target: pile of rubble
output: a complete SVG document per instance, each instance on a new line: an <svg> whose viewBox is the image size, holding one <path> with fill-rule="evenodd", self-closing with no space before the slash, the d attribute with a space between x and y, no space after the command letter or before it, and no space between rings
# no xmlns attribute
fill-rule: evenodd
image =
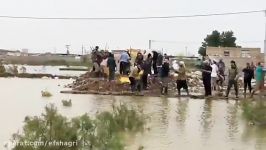
<svg viewBox="0 0 266 150"><path fill-rule="evenodd" d="M117 80L111 83L109 83L106 77L104 77L96 78L92 72L88 72L82 75L71 84L66 86L73 89L73 90L80 91L88 91L90 90L102 92L110 91L111 84L113 84L112 87L112 91L116 91L117 92L127 89L129 89L129 84L127 83L122 83ZM118 77L120 76L116 75L117 78L120 78Z"/></svg>
<svg viewBox="0 0 266 150"><path fill-rule="evenodd" d="M106 92L110 91L115 92L126 92L130 91L130 87L129 82L121 82L120 78L125 77L118 74L116 74L116 80L113 82L108 82L107 78L103 77L99 78L95 78L94 74L90 72L87 72L79 77L78 79L71 84L66 87L71 88L75 91L91 91ZM200 78L201 76L201 72L197 71L196 72L192 72L187 74L188 78L188 86L190 87L190 91L194 93L200 92L200 87L204 86L203 85L202 82ZM148 79L148 90L145 90L145 94L150 95L152 95L160 93L161 82L159 78L153 76L149 76ZM172 93L176 93L176 74L171 74L169 80L170 80L169 85L169 92Z"/></svg>

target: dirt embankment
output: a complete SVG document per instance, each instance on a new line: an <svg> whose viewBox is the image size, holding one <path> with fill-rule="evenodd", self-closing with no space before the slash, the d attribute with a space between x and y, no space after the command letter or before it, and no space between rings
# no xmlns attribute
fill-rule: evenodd
<svg viewBox="0 0 266 150"><path fill-rule="evenodd" d="M71 84L66 87L72 88L73 92L74 93L80 91L80 93L94 93L96 94L100 92L100 93L111 94L119 95L132 94L130 88L130 84L127 82L123 82L122 83L121 78L127 78L127 77L116 74L116 79L114 82L110 82L105 78L95 78L93 74L89 72L87 72L81 76L75 81ZM152 76L148 76L148 89L141 92L141 94L149 96L160 96L161 94L160 90L161 84L160 78ZM190 92L200 94L201 88L203 86L200 77L200 73L198 72L188 73L188 84ZM168 95L171 96L175 96L177 92L176 89L176 76L175 74L171 74L169 78L169 88Z"/></svg>

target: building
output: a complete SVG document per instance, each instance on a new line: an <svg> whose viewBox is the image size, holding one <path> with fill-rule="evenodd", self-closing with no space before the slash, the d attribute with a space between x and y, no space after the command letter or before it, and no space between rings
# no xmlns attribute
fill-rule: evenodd
<svg viewBox="0 0 266 150"><path fill-rule="evenodd" d="M21 56L21 52L19 50L11 51L13 50L8 50L0 49L0 55L3 56Z"/></svg>
<svg viewBox="0 0 266 150"><path fill-rule="evenodd" d="M234 57L249 58L253 58L260 57L261 53L261 49L259 48L242 48L226 47L207 47L206 54L209 56L213 56L230 57Z"/></svg>
<svg viewBox="0 0 266 150"><path fill-rule="evenodd" d="M21 52L21 56L29 56L29 50L27 49L22 49Z"/></svg>
<svg viewBox="0 0 266 150"><path fill-rule="evenodd" d="M238 66L243 67L245 67L247 62L251 63L252 62L256 64L258 62L264 62L264 56L261 52L261 49L259 48L244 48L226 47L207 47L206 52L207 55L212 59L217 59L217 60L221 58L223 59L226 65L230 65L230 61L233 60L237 62Z"/></svg>

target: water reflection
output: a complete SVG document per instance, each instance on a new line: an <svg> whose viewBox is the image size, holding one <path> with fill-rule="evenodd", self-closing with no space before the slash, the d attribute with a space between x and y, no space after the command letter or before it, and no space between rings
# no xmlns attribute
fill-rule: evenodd
<svg viewBox="0 0 266 150"><path fill-rule="evenodd" d="M150 129L133 138L129 143L127 150L136 150L141 145L148 150L196 149L203 150L254 150L252 149L263 150L266 148L266 131L265 127L261 127L249 126L247 122L241 119L241 110L236 101L227 101L195 100L182 98L148 97L133 97L89 95L82 95L60 94L59 92L64 86L57 86L67 84L72 81L66 80L32 79L27 79L9 78L11 79L0 78L0 89L2 98L0 100L0 116L2 120L0 132L0 149L3 149L1 143L8 140L12 134L21 128L25 116L39 115L43 110L44 106L49 103L54 103L58 108L59 112L63 115L70 117L78 116L87 113L93 117L97 111L100 112L107 110L112 110L112 104L118 105L124 103L130 106L137 107L143 111L144 115L150 117L147 121L147 125ZM50 99L45 99L40 96L40 91L46 88L54 95ZM61 101L63 99L72 99L72 107L64 108Z"/></svg>
<svg viewBox="0 0 266 150"><path fill-rule="evenodd" d="M228 137L232 140L234 139L236 134L237 134L239 130L238 123L238 105L239 107L238 101L233 101L234 104L232 104L228 102L226 113L227 113L226 116L226 121Z"/></svg>
<svg viewBox="0 0 266 150"><path fill-rule="evenodd" d="M184 132L185 124L187 116L188 105L189 99L181 99L179 98L176 105L177 107L176 113L177 117L176 115L177 127L181 130L179 131Z"/></svg>
<svg viewBox="0 0 266 150"><path fill-rule="evenodd" d="M242 141L246 143L255 143L254 146L255 144L255 149L258 150L265 150L266 144L266 127L264 126L251 126L247 124L245 124L244 129L242 135Z"/></svg>
<svg viewBox="0 0 266 150"><path fill-rule="evenodd" d="M169 106L169 102L168 104L169 100L168 99L164 97L163 99L162 97L161 103L162 101L161 107L162 105L162 109L160 110L161 118L161 123L166 127L167 127L169 123L168 124L169 118L168 120L170 111Z"/></svg>
<svg viewBox="0 0 266 150"><path fill-rule="evenodd" d="M74 76L80 76L80 75L85 73L87 71L63 71L58 68L65 68L65 66L38 66L22 65L16 65L18 68L19 73L22 73L22 69L20 68L25 68L26 73L34 73L32 74L39 73L48 74L57 75ZM5 65L4 64L5 68L8 68L14 65ZM80 66L79 66L75 66L79 68L85 68Z"/></svg>
<svg viewBox="0 0 266 150"><path fill-rule="evenodd" d="M212 121L213 123L212 116L212 100L206 99L204 104L203 109L201 116L201 125L203 129L201 135L203 138L204 139L208 139L210 135L212 126Z"/></svg>

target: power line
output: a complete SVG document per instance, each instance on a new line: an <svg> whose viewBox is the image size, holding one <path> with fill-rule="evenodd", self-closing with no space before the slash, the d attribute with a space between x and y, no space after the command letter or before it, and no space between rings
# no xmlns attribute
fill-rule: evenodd
<svg viewBox="0 0 266 150"><path fill-rule="evenodd" d="M151 40L152 43L162 43L177 44L197 44L203 42L201 41L174 41L160 40ZM236 42L245 43L259 43L263 42L263 40L259 41L259 40L255 41L238 41Z"/></svg>
<svg viewBox="0 0 266 150"><path fill-rule="evenodd" d="M81 18L63 17L40 17L22 16L8 16L1 15L0 18L18 19L27 19L44 20L136 20L153 19L163 19L180 18L188 18L201 17L218 16L232 15L247 14L256 13L265 12L266 10L255 10L253 11L233 12L223 13L221 13L206 14L188 15L184 15L166 16L157 16L139 17L113 17L107 18L109 17L97 18Z"/></svg>

